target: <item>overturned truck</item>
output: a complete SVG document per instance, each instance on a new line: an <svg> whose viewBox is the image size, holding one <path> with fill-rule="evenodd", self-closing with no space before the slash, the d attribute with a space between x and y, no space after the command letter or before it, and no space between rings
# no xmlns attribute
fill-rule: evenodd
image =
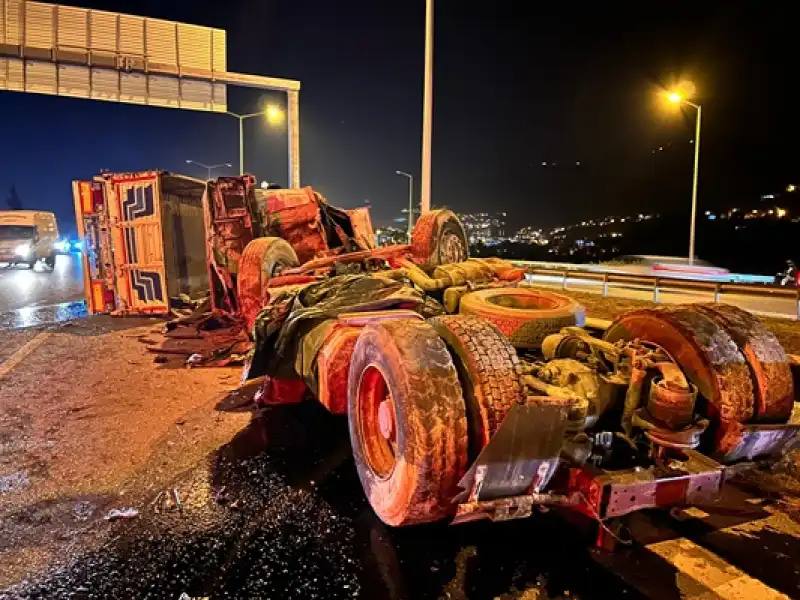
<svg viewBox="0 0 800 600"><path fill-rule="evenodd" d="M585 328L583 308L569 298L526 286L523 271L500 259L469 259L464 231L452 211L431 211L417 222L410 244L376 248L367 211L335 209L311 189L255 191L252 178L225 178L201 184L202 239L189 254L203 256L211 310L232 316L248 332L253 346L245 374L260 387L256 401L269 406L315 399L333 414L347 414L356 468L370 504L383 521L396 527L445 519L461 522L482 518L498 520L530 516L536 506L548 505L579 513L600 524L644 508L710 503L718 498L731 464L779 456L795 444L800 426L788 424L794 403L792 376L786 354L774 336L753 315L734 307L718 304L671 306L625 313L598 335ZM89 244L106 268L104 311L135 312L138 290L128 275L137 266L119 262L145 235L124 233L131 226L102 214L106 204L136 202L138 192L114 191L113 175L95 181L106 195L95 214L79 214L79 219L96 219L98 244ZM180 285L162 281L163 290L191 287L179 274L172 276ZM598 527L598 543L606 543L609 526Z"/></svg>

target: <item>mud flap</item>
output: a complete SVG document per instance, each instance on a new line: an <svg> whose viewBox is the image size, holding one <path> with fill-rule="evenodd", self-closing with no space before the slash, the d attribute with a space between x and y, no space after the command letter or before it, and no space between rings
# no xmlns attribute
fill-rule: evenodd
<svg viewBox="0 0 800 600"><path fill-rule="evenodd" d="M530 402L526 404L517 404L512 407L498 430L458 484L464 491L453 500L459 505L453 524L484 518L499 520L528 517L534 504L561 503L562 499L541 493L556 471L567 424L568 404L553 402Z"/></svg>

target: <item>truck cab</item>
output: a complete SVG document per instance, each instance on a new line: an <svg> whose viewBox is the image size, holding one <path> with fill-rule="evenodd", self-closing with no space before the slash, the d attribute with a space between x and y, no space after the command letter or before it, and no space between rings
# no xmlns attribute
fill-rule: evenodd
<svg viewBox="0 0 800 600"><path fill-rule="evenodd" d="M54 268L56 257L56 245L59 235L55 216L52 212L23 210L13 210L9 211L0 211L0 263L11 265L27 264L31 270L37 262L43 261L51 272Z"/></svg>

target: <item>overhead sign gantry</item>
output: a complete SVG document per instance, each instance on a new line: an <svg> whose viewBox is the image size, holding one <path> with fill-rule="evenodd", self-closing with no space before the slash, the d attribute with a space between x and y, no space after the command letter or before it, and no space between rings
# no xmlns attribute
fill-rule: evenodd
<svg viewBox="0 0 800 600"><path fill-rule="evenodd" d="M287 96L289 175L289 186L299 188L299 81L228 72L226 60L226 31L219 29L119 13L22 0L0 0L0 90L36 93L164 107L223 113L227 111L227 86L232 85L285 92Z"/></svg>

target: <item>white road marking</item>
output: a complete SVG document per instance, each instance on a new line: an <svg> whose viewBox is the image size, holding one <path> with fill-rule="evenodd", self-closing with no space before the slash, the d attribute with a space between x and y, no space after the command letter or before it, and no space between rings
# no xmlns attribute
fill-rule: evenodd
<svg viewBox="0 0 800 600"><path fill-rule="evenodd" d="M47 340L52 334L48 332L43 332L38 334L26 343L15 352L4 362L0 366L0 380L2 380L28 356Z"/></svg>
<svg viewBox="0 0 800 600"><path fill-rule="evenodd" d="M709 589L718 597L724 600L767 600L790 599L787 595L781 593L748 575L705 548L685 538L679 538L647 545L647 549L661 557L676 568L679 572L676 576L676 583L679 588L692 589L691 585L682 585L681 577L688 578L687 584L695 583ZM690 594L686 597L691 598L695 594Z"/></svg>

